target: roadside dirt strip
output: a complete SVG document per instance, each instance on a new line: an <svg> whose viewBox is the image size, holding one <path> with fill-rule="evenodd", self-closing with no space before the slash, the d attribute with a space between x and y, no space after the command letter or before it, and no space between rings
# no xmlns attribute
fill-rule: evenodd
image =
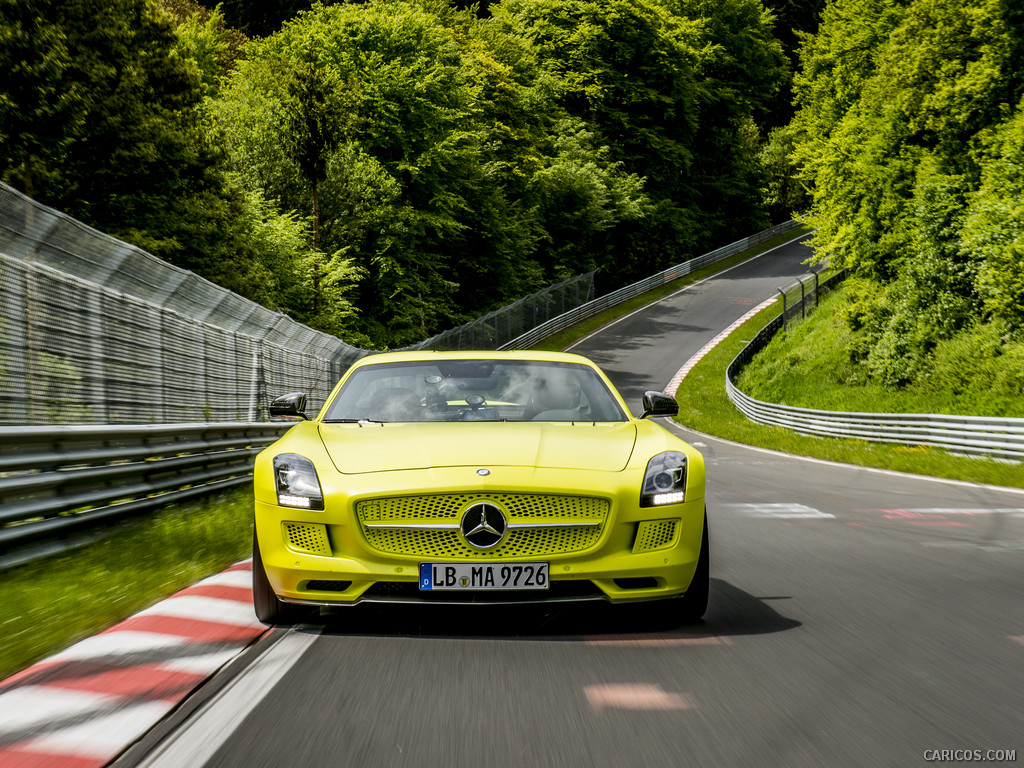
<svg viewBox="0 0 1024 768"><path fill-rule="evenodd" d="M247 560L184 590L100 634L82 641L0 683L0 764L6 768L89 768L107 764L146 732L208 678L268 630L252 613L251 562Z"/></svg>

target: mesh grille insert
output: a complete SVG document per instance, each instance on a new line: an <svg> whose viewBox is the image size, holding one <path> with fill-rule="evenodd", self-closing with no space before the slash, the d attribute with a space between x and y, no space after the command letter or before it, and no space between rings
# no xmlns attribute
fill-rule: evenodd
<svg viewBox="0 0 1024 768"><path fill-rule="evenodd" d="M596 545L600 540L611 505L607 499L587 497L533 494L465 493L373 499L357 503L357 513L369 546L382 552L422 557L454 559L489 559L534 557L583 551ZM457 530L430 530L367 528L370 523L401 524L458 524L464 511L482 500L500 507L509 524L528 523L540 527L511 529L503 542L493 549L482 551L468 545ZM580 522L581 527L545 527L545 523L554 526Z"/></svg>
<svg viewBox="0 0 1024 768"><path fill-rule="evenodd" d="M639 553L667 548L674 544L676 537L677 520L659 520L657 521L646 521L639 523L633 553Z"/></svg>
<svg viewBox="0 0 1024 768"><path fill-rule="evenodd" d="M332 555L325 524L318 524L291 522L285 522L281 524L284 532L284 538L288 546L294 550L305 553L326 556Z"/></svg>

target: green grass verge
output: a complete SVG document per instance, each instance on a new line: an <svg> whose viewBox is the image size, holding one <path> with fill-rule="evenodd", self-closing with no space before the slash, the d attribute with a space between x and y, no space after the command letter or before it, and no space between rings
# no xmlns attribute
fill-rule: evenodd
<svg viewBox="0 0 1024 768"><path fill-rule="evenodd" d="M169 507L151 517L123 524L99 541L68 552L4 571L0 576L0 589L5 597L0 608L0 629L3 639L0 649L0 679L116 623L251 554L252 494L248 487L187 505Z"/></svg>
<svg viewBox="0 0 1024 768"><path fill-rule="evenodd" d="M1024 488L1024 469L1023 465L982 458L955 456L938 449L871 443L850 439L820 438L802 435L780 427L760 425L748 420L728 399L724 385L726 367L758 331L780 312L778 306L771 306L741 326L703 358L684 379L677 392L680 411L677 421L690 429L742 443L789 453L845 463L986 484Z"/></svg>
<svg viewBox="0 0 1024 768"><path fill-rule="evenodd" d="M645 306L680 290L686 286L713 275L773 248L807 234L809 227L800 227L754 247L665 284L615 306L611 307L552 336L535 345L533 349L545 351L559 351L601 327L635 310Z"/></svg>

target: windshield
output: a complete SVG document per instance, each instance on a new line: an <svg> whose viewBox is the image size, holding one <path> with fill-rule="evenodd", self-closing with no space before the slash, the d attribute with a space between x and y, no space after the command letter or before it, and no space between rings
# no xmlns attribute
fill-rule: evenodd
<svg viewBox="0 0 1024 768"><path fill-rule="evenodd" d="M364 420L386 422L470 421L580 421L591 422L624 421L628 419L607 386L592 368L582 364L515 360L444 360L433 362L411 362L369 365L354 371L328 408L324 421L331 422Z"/></svg>

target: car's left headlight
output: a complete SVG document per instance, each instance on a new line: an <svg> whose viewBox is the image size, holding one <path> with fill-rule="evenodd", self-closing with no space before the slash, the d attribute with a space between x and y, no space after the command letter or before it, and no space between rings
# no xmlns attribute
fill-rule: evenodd
<svg viewBox="0 0 1024 768"><path fill-rule="evenodd" d="M297 454L280 454L274 458L273 463L278 502L280 506L317 510L324 510L324 500L320 484L314 466L310 460Z"/></svg>
<svg viewBox="0 0 1024 768"><path fill-rule="evenodd" d="M640 502L640 507L649 507L680 503L685 499L687 460L685 454L675 451L669 451L657 455L650 460L647 466L642 488Z"/></svg>

